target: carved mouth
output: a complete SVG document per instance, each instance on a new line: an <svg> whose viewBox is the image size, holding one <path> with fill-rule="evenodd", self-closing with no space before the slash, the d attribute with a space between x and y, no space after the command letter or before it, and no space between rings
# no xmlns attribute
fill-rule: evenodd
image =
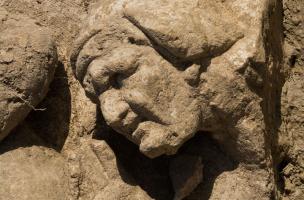
<svg viewBox="0 0 304 200"><path fill-rule="evenodd" d="M164 122L161 118L156 115L149 109L140 105L140 103L136 103L133 101L129 101L128 98L124 98L122 91L116 89L112 89L107 91L99 96L100 106L101 110L108 125L110 126L120 133L124 134L127 133L130 135L137 129L140 123L149 121L155 123L162 125L169 125Z"/></svg>

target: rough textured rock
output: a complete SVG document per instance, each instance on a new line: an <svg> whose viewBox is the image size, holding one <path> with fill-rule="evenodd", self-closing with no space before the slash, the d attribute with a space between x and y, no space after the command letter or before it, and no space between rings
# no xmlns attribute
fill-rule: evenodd
<svg viewBox="0 0 304 200"><path fill-rule="evenodd" d="M79 84L74 79L67 62L69 54L67 51L75 33L78 31L78 26L81 22L81 18L85 16L88 8L87 2L51 1L26 1L20 0L17 1L1 1L0 5L7 9L11 17L15 13L21 13L26 10L26 16L22 15L27 23L34 21L37 26L44 30L48 26L51 30L57 45L59 60L55 75L46 98L36 107L44 109L36 109L9 135L0 145L0 156L6 157L1 162L1 168L8 163L4 173L10 178L6 179L1 175L0 180L5 182L6 186L12 185L18 185L18 180L9 174L9 165L15 160L11 160L5 155L11 155L21 147L42 146L54 149L61 153L55 153L54 160L59 156L65 166L66 170L64 175L58 172L60 179L58 186L68 183L61 190L56 191L57 186L53 186L54 182L51 178L43 181L42 186L47 186L51 189L42 192L29 190L39 183L40 179L32 183L30 180L24 179L25 183L29 185L29 189L24 187L24 192L18 193L18 188L8 193L4 186L0 196L7 200L24 199L22 195L27 195L31 199L105 199L109 193L115 199L146 199L152 199L135 183L124 182L119 172L114 170L116 168L115 156L111 148L104 142L100 141L106 154L100 162L97 158L98 152L97 150L96 155L91 146L92 141L80 140L83 136L91 140L92 134L96 128L96 123L97 119L96 106L88 100ZM32 157L34 161L29 167L34 169L38 165L37 175L45 173L40 168L39 158ZM28 177L25 171L22 167L22 162L16 168L19 178ZM112 171L106 171L103 167L104 162L113 167ZM57 167L50 164L51 170L42 169L55 174ZM68 5L71 11L62 13L62 9ZM38 59L40 55L32 54L32 59ZM39 154L39 150L32 150L34 156ZM15 26L8 26L8 30ZM24 156L24 160L31 160ZM48 196L49 192L55 192ZM25 34L24 37L29 36Z"/></svg>
<svg viewBox="0 0 304 200"><path fill-rule="evenodd" d="M231 172L225 172L220 175L215 181L214 186L210 199L222 199L220 200L238 199L263 200L270 199L271 194L269 189L269 176L267 172L263 170L248 170L243 168L239 168Z"/></svg>
<svg viewBox="0 0 304 200"><path fill-rule="evenodd" d="M109 200L125 199L128 200L134 199L135 200L150 200L151 198L139 187L133 184L125 184L128 183L132 183L132 178L125 172L120 170L124 169L118 169L118 165L116 160L115 155L108 145L104 141L92 140L86 140L84 139L80 141L80 146L78 152L80 155L81 180L80 191L80 199ZM76 175L77 171L73 170L72 172ZM121 177L124 177L123 181Z"/></svg>
<svg viewBox="0 0 304 200"><path fill-rule="evenodd" d="M178 6L175 1L159 1L157 5L144 2L130 1L122 3L114 1L110 4L102 3L92 14L74 45L71 60L75 75L81 83L92 100L99 103L105 120L110 126L130 140L139 145L140 151L146 155L153 158L162 154L174 154L182 144L200 130L209 131L222 147L233 159L246 167L255 166L264 172L259 174L265 185L272 184L270 172L264 168L273 161L267 150L268 137L265 133L269 127L268 117L263 114L273 110L267 103L273 99L273 90L267 86L275 81L281 64L276 61L277 55L271 55L277 50L273 40L267 40L267 36L273 31L280 33L280 29L272 20L272 16L279 14L278 3L270 1L233 1L208 3L204 1L179 2ZM263 199L271 198L271 186L261 194ZM195 29L195 23L211 26L201 30ZM189 23L184 22L184 13L188 13L191 19ZM234 26L218 18L236 21ZM204 11L217 14L209 16L203 15ZM250 196L256 196L255 190L249 190ZM224 11L220 14L215 11L224 7ZM269 19L263 14L270 12ZM249 188L251 179L246 179ZM196 12L189 13L190 8ZM266 68L272 64L274 68ZM249 169L243 173L251 173ZM278 33L277 38L283 37ZM271 29L262 29L267 26ZM224 29L226 34L221 34Z"/></svg>
<svg viewBox="0 0 304 200"><path fill-rule="evenodd" d="M0 199L67 199L75 200L108 199L150 199L163 200L183 198L187 200L210 199L277 199L303 199L303 139L302 112L303 86L302 82L303 54L303 1L249 0L158 0L152 1L120 0L1 0L0 5L0 66L9 66L12 71L11 81L20 87L31 86L21 91L21 99L14 96L13 101L29 109L24 116L18 114L14 126L19 124L0 144L0 182L6 185L0 189ZM39 101L45 96L47 86L38 81L36 85L26 84L42 77L48 83L51 78L46 76L46 68L38 73L28 73L45 65L51 71L56 55L51 49L58 49L58 66L46 98L38 105ZM14 62L10 62L11 58L2 44L12 46ZM5 73L0 74L0 81L10 74L5 67ZM12 37L18 37L28 45L25 49L20 42ZM196 166L189 158L202 158ZM43 55L49 54L53 61L49 62ZM0 124L8 122L0 117ZM19 185L19 179L24 180L24 185ZM33 179L27 178L34 172ZM21 70L22 74L14 75ZM34 187L40 190L31 191ZM36 44L40 49L37 53Z"/></svg>
<svg viewBox="0 0 304 200"><path fill-rule="evenodd" d="M10 131L17 126L40 101L45 97L50 83L53 77L57 60L57 51L49 31L35 24L35 21L19 15L12 15L4 9L0 8L0 97L0 141L9 134Z"/></svg>
<svg viewBox="0 0 304 200"><path fill-rule="evenodd" d="M67 175L67 165L62 156L53 150L43 147L33 146L35 147L27 147L13 150L0 155L0 182L1 186L0 193L1 195L0 199L3 200L20 199L24 200L41 199L55 200L62 199L68 199L69 193L69 189Z"/></svg>
<svg viewBox="0 0 304 200"><path fill-rule="evenodd" d="M283 20L285 39L284 47L285 53L284 63L285 75L285 82L282 90L281 103L281 107L282 111L280 132L279 139L279 147L283 150L279 159L278 169L280 174L279 180L280 180L279 190L280 190L282 199L304 199L304 151L304 126L303 128L304 106L303 98L304 92L304 83L303 79L304 73L304 34L303 30L304 26L304 1L295 1L283 0L284 16L284 22Z"/></svg>
<svg viewBox="0 0 304 200"><path fill-rule="evenodd" d="M183 199L189 195L201 182L203 177L203 173L202 175L203 169L202 160L199 156L195 156L185 155L182 154L171 160L170 167L170 175L175 193L174 200L179 200Z"/></svg>
<svg viewBox="0 0 304 200"><path fill-rule="evenodd" d="M263 140L262 113L259 103L261 99L257 94L250 91L246 83L246 77L239 71L252 71L249 61L254 62L266 62L261 39L262 35L263 13L268 9L265 1L243 3L256 12L253 16L236 6L238 2L221 2L209 3L202 1L181 2L178 6L175 1L159 1L161 9L154 4L145 2L131 1L125 2L113 1L108 5L103 2L89 18L75 43L71 59L75 74L82 84L90 97L96 102L100 102L101 110L106 121L109 125L132 141L139 145L142 152L149 157L155 157L164 154L174 154L182 144L190 138L199 130L203 130L219 132L230 129L230 139L240 134L239 142L243 151L249 151L238 157L249 156L251 161L253 153L257 159L264 159L263 144L254 142L243 145L242 137L255 137L251 140ZM247 17L247 22L239 21L234 26L219 19L220 17L232 21L236 21L238 17ZM191 24L184 21L184 13L188 13L191 20ZM261 129L256 137L249 132L254 129ZM201 31L196 29L201 24L207 25ZM225 7L225 11L220 15L216 11ZM197 12L189 13L193 7L197 7ZM212 17L200 13L216 13ZM247 103L248 114L242 111ZM239 14L232 18L233 9ZM134 12L137 10L149 10L149 12ZM252 78L253 73L248 72L248 79ZM220 118L227 118L224 122L219 123ZM157 21L152 13L157 13ZM202 41L201 45L195 41ZM259 74L254 74L259 78Z"/></svg>
<svg viewBox="0 0 304 200"><path fill-rule="evenodd" d="M271 20L272 15L276 15L279 11L275 2L265 1L235 1L210 2L204 1L165 1L160 1L156 4L134 1L112 1L100 4L92 13L75 43L72 51L71 62L75 74L91 99L99 105L107 124L130 140L138 145L141 152L151 158L166 154L175 154L182 144L191 138L199 131L209 131L227 153L244 168L254 166L253 171L259 169L264 172L258 174L264 185L272 184L271 172L264 168L272 162L271 155L267 154L268 137L265 133L268 125L263 113L271 109L265 102L269 101L268 94L272 88L265 87L273 80L271 69L266 65L278 65L268 60L277 59L272 54L275 48L271 41L262 39L270 34L263 26L280 31ZM257 198L268 199L271 195L271 186ZM264 14L273 8L273 12L268 19ZM247 190L253 198L256 194L255 190ZM249 178L246 188L255 182ZM195 29L201 24L202 30ZM235 21L234 26L228 21ZM189 23L183 20L190 18ZM215 12L222 8L223 12ZM244 173L251 173L250 169Z"/></svg>
<svg viewBox="0 0 304 200"><path fill-rule="evenodd" d="M161 0L144 2L136 0L127 2L123 11L126 18L143 32L150 40L164 49L162 53L166 54L166 51L173 56L186 61L189 60L194 60L217 55L223 53L235 43L239 39L243 36L240 26L236 23L231 23L235 20L231 11L223 4L217 1L213 2L204 0L200 1L195 0L187 1L172 1L170 2Z"/></svg>

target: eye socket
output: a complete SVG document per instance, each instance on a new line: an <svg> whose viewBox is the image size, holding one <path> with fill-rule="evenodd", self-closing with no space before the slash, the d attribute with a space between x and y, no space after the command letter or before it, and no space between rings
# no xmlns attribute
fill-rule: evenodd
<svg viewBox="0 0 304 200"><path fill-rule="evenodd" d="M118 73L114 73L109 79L109 82L111 86L115 89L120 89L122 86L122 82L123 78L122 74Z"/></svg>
<svg viewBox="0 0 304 200"><path fill-rule="evenodd" d="M120 67L113 67L120 70L116 70L116 72L109 70L111 75L109 77L109 82L110 86L111 86L115 89L120 89L123 85L123 80L127 79L128 78L134 74L138 70L139 64L135 62L130 64L126 67L123 65L117 65Z"/></svg>
<svg viewBox="0 0 304 200"><path fill-rule="evenodd" d="M136 44L135 38L133 37L128 37L128 40L130 44Z"/></svg>

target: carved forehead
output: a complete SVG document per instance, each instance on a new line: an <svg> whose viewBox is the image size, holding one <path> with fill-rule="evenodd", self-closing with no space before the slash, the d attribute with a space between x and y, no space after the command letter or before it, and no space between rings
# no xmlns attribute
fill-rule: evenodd
<svg viewBox="0 0 304 200"><path fill-rule="evenodd" d="M196 0L150 0L146 1L140 0L117 0L115 1L104 1L100 2L100 6L93 12L95 12L89 20L92 25L101 29L108 29L104 26L110 26L120 20L121 28L117 28L113 35L118 34L124 30L123 26L127 23L123 20L126 19L147 36L154 43L165 48L171 54L179 59L186 60L193 60L205 57L213 57L222 53L230 47L239 39L243 36L241 29L235 22L233 15L220 1Z"/></svg>
<svg viewBox="0 0 304 200"><path fill-rule="evenodd" d="M108 50L116 45L110 45L100 48L102 43L91 41L97 36L106 43L123 43L133 38L138 39L138 42L132 44L152 46L150 42L155 43L154 48L159 46L175 58L186 60L194 60L206 57L215 57L227 51L237 41L243 37L247 38L251 25L254 30L258 29L260 22L259 16L252 16L248 13L248 9L243 11L245 7L252 11L257 10L255 13L261 13L264 0L251 1L247 0L226 0L224 4L223 1L193 0L155 0L151 1L133 0L109 0L107 1L101 1L99 5L90 16L74 45L71 60L74 71L77 60L81 61L78 68L84 71L87 64L82 64L101 54L101 51ZM89 52L84 56L79 56L82 52L86 52L87 47L95 49L94 55ZM246 41L240 46L250 46ZM253 41L253 38L248 38L249 41ZM91 43L90 46L85 44Z"/></svg>
<svg viewBox="0 0 304 200"><path fill-rule="evenodd" d="M142 31L152 40L159 45L164 47L175 56L184 59L196 59L202 57L212 56L224 52L228 48L236 41L243 36L240 28L235 21L231 12L223 5L217 1L195 0L160 0L150 1L132 0L125 3L123 10L123 13L125 17Z"/></svg>

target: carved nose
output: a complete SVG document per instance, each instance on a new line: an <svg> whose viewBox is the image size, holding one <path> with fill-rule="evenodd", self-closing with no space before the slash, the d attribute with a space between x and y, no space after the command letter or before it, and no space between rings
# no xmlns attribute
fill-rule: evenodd
<svg viewBox="0 0 304 200"><path fill-rule="evenodd" d="M126 116L130 108L128 104L124 102L119 91L114 89L113 89L104 93L99 97L101 104L101 109L104 117L109 125L115 125L120 123Z"/></svg>
<svg viewBox="0 0 304 200"><path fill-rule="evenodd" d="M141 119L131 108L128 103L124 101L123 96L122 96L120 91L116 89L110 89L105 92L101 95L99 97L100 103L100 107L103 115L108 125L109 125L117 131L123 134L130 134L135 130L139 123L140 123Z"/></svg>

